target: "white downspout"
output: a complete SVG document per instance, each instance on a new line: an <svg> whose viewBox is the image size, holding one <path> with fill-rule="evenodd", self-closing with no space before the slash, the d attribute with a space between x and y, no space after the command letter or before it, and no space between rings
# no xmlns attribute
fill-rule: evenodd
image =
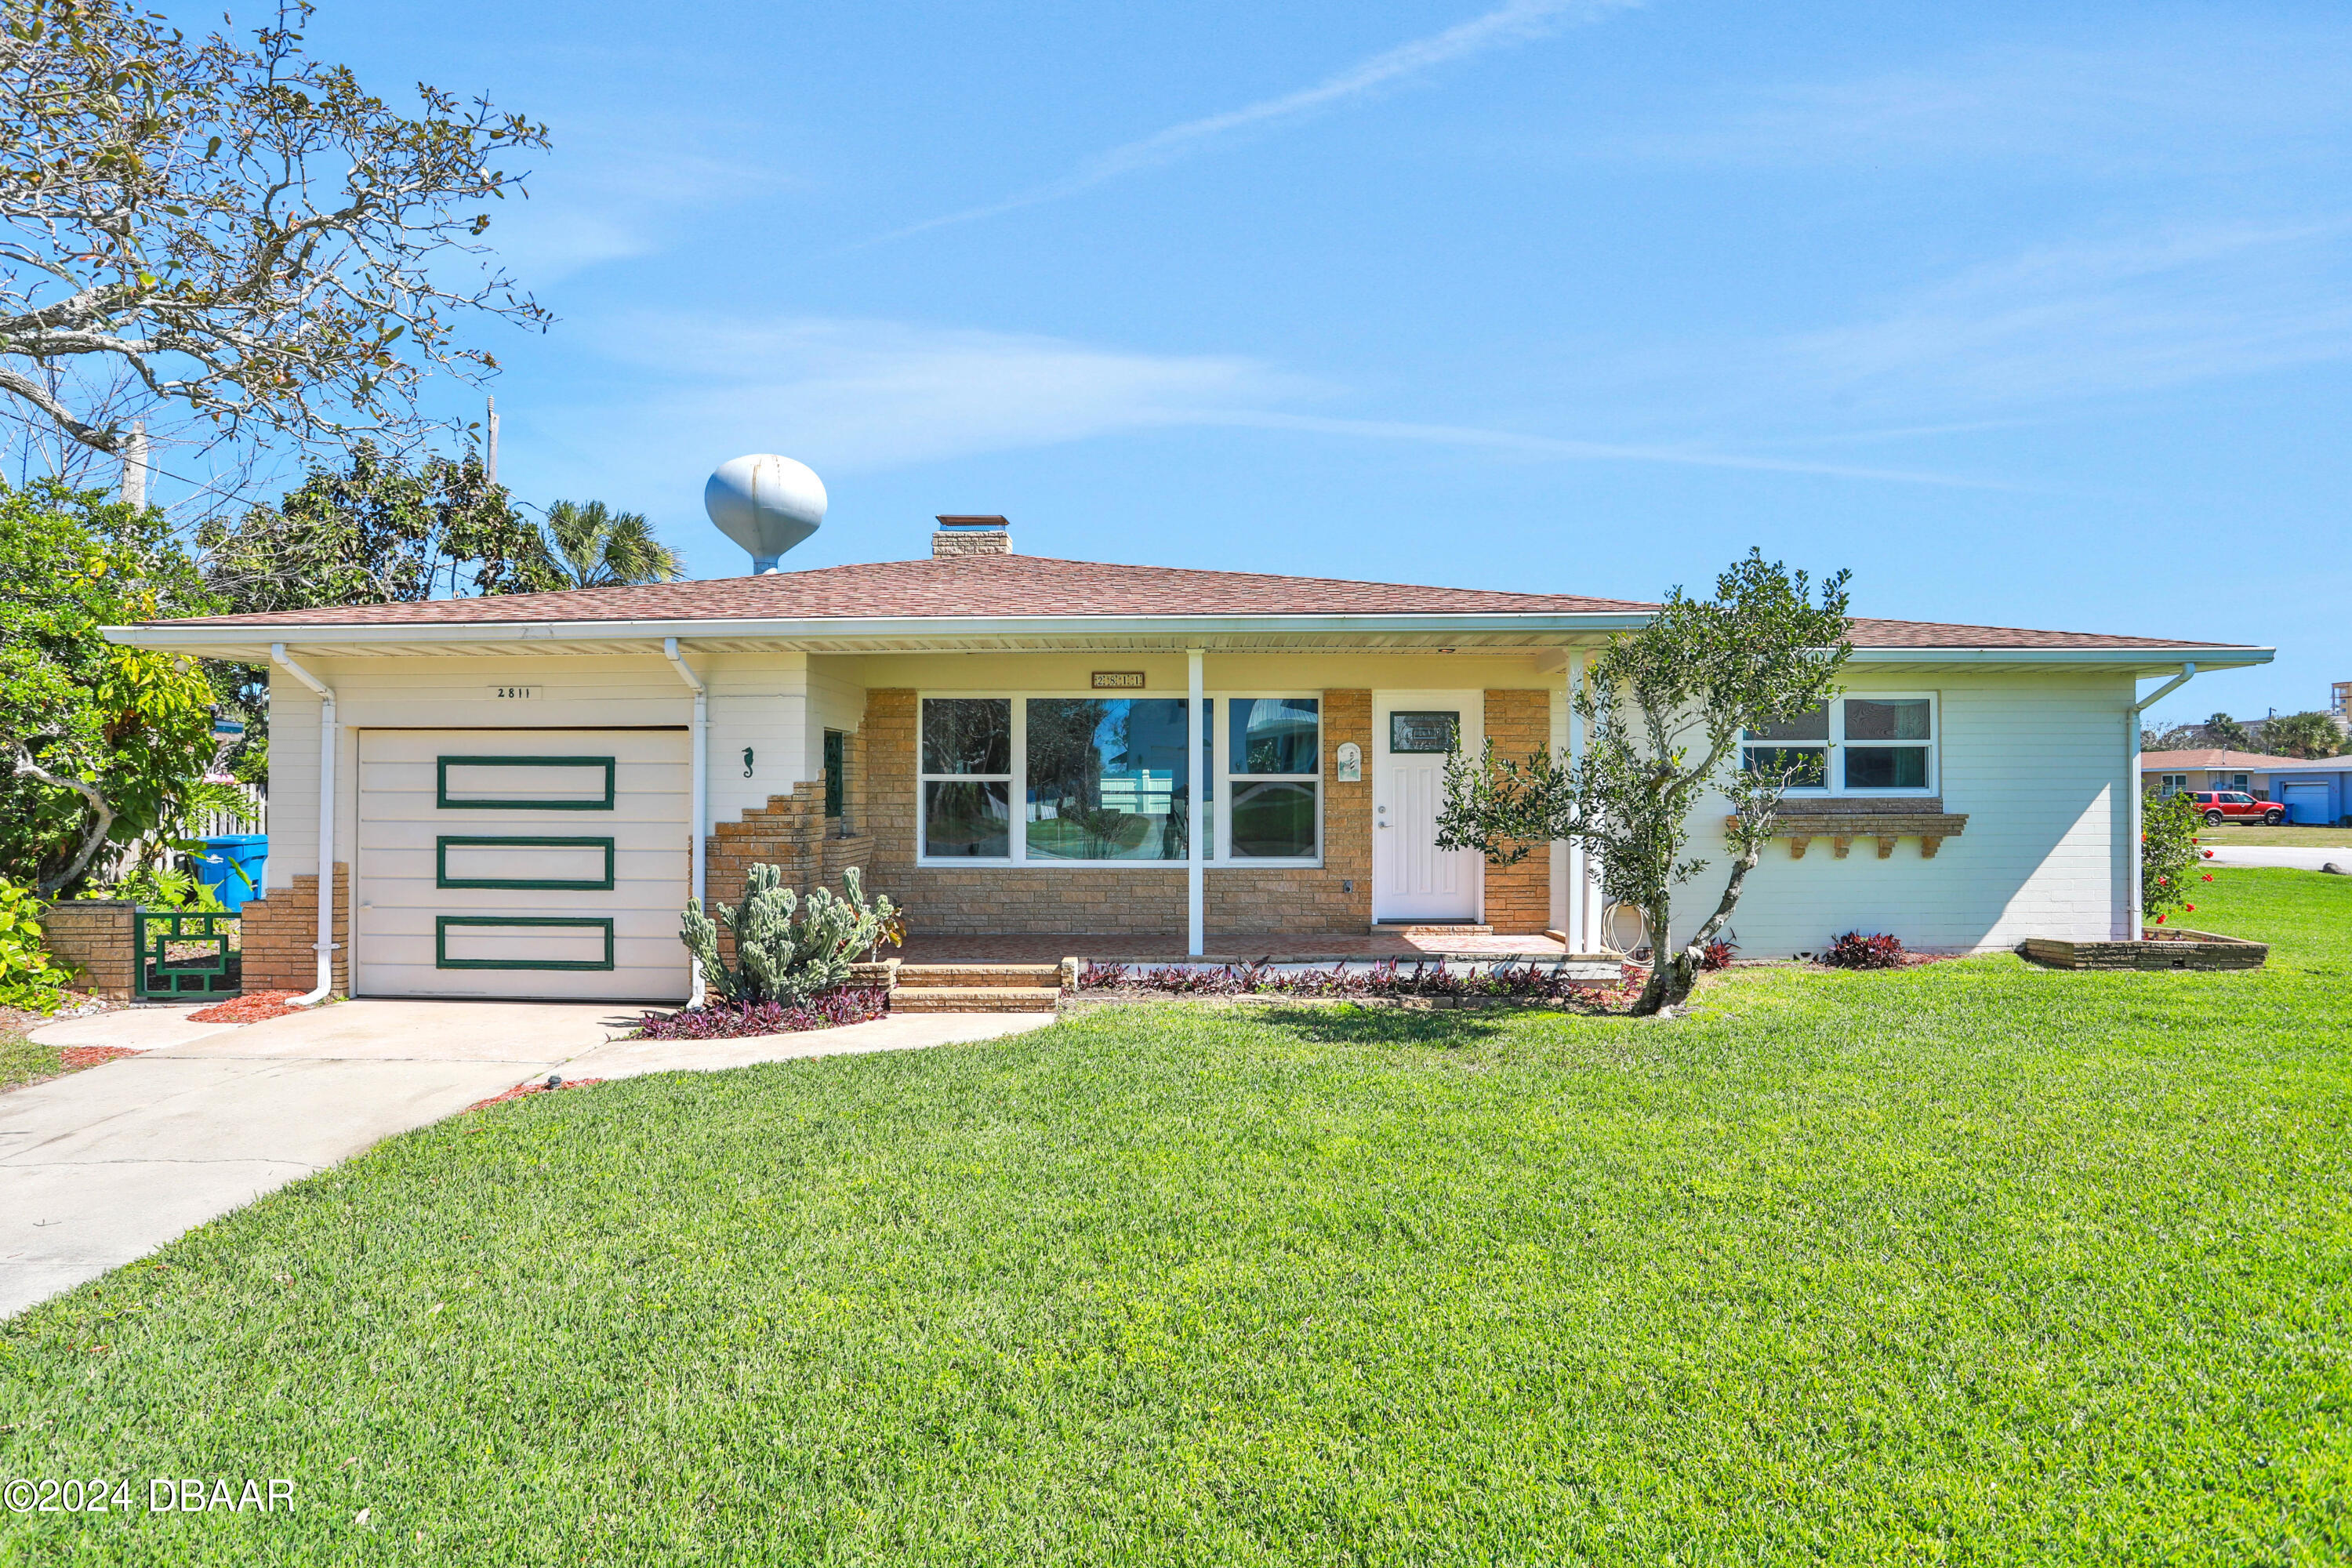
<svg viewBox="0 0 2352 1568"><path fill-rule="evenodd" d="M1203 649L1188 648L1188 731L1191 751L1190 766L1201 774L1192 793L1194 818L1188 832L1188 954L1197 958L1204 955L1204 858L1207 836L1212 829L1211 781L1204 757L1214 758L1214 743L1205 726L1203 689Z"/></svg>
<svg viewBox="0 0 2352 1568"><path fill-rule="evenodd" d="M2125 926L2117 940L2138 941L2144 908L2143 858L2139 845L2144 832L2140 731L2142 715L2150 707L2183 686L2198 673L2198 665L2192 661L2183 663L2180 674L2155 691L2127 706L2125 717L2126 734L2126 844L2128 890Z"/></svg>
<svg viewBox="0 0 2352 1568"><path fill-rule="evenodd" d="M336 821L335 773L340 737L336 692L291 658L284 643L271 644L271 658L321 698L317 879L316 985L310 992L291 1000L290 1005L308 1007L322 1003L333 991L334 836Z"/></svg>
<svg viewBox="0 0 2352 1568"><path fill-rule="evenodd" d="M706 900L706 845L708 816L708 688L682 658L676 636L664 638L664 655L693 694L690 732L690 773L691 820L689 855L691 896L700 907ZM688 1006L700 1006L705 1001L705 980L698 960L692 963Z"/></svg>

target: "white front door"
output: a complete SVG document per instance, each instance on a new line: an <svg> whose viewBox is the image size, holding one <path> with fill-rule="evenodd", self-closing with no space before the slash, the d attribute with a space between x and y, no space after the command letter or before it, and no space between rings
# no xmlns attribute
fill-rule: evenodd
<svg viewBox="0 0 2352 1568"><path fill-rule="evenodd" d="M688 994L690 963L677 933L688 889L689 791L687 734L683 730L366 730L360 734L352 991L358 995L676 1001Z"/></svg>
<svg viewBox="0 0 2352 1568"><path fill-rule="evenodd" d="M1475 851L1440 851L1435 845L1436 821L1444 803L1449 733L1465 754L1475 756L1483 743L1483 692L1376 692L1374 700L1373 791L1374 816L1374 920L1391 922L1475 922L1480 911L1481 862Z"/></svg>

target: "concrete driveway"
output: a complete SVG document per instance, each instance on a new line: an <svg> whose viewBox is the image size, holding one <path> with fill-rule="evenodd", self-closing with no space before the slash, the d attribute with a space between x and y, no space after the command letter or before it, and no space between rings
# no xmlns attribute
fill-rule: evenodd
<svg viewBox="0 0 2352 1568"><path fill-rule="evenodd" d="M2331 863L2352 873L2352 847L2314 847L2267 846L2231 846L2224 837L2204 846L2214 850L2210 865L2251 867L2284 867L2317 870Z"/></svg>
<svg viewBox="0 0 2352 1568"><path fill-rule="evenodd" d="M571 1079L730 1068L753 1062L987 1038L1051 1023L1051 1015L899 1015L852 1027L748 1040L675 1043L621 1041L637 1014L607 1005L428 1002L362 999L248 1026L198 1026L181 1009L132 1009L44 1026L34 1037L50 1045L125 1045L142 1053L0 1097L0 1317L10 1315L144 1255L197 1226L404 1131L426 1124L552 1071Z"/></svg>

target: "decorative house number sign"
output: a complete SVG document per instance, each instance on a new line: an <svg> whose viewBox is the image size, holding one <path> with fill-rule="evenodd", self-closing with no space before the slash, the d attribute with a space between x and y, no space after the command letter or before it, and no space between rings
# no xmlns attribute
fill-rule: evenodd
<svg viewBox="0 0 2352 1568"><path fill-rule="evenodd" d="M1092 675L1092 687L1097 689L1140 689L1145 688L1145 673L1140 671L1094 671Z"/></svg>
<svg viewBox="0 0 2352 1568"><path fill-rule="evenodd" d="M1456 711L1425 710L1422 711L1395 711L1391 714L1391 736L1389 749L1394 753L1445 753L1456 749L1460 718Z"/></svg>
<svg viewBox="0 0 2352 1568"><path fill-rule="evenodd" d="M1349 742L1339 745L1335 754L1337 782L1349 783L1361 781L1361 749L1356 742Z"/></svg>
<svg viewBox="0 0 2352 1568"><path fill-rule="evenodd" d="M534 700L540 697L540 689L535 686L508 686L502 685L490 688L490 695L495 700Z"/></svg>

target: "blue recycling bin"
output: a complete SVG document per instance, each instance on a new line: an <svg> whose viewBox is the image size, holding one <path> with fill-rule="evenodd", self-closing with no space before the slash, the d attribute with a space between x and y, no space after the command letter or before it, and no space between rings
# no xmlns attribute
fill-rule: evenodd
<svg viewBox="0 0 2352 1568"><path fill-rule="evenodd" d="M199 883L214 889L229 912L239 913L246 900L261 897L268 849L267 834L215 835L204 839L207 853L194 862Z"/></svg>

